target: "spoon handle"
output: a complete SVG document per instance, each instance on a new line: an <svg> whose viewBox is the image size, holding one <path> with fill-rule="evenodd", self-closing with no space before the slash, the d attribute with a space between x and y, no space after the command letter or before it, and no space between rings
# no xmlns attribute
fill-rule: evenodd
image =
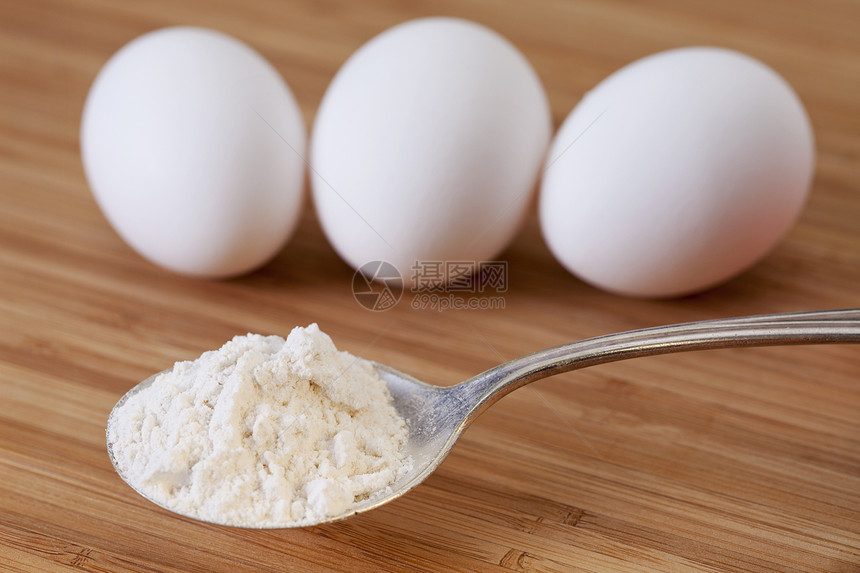
<svg viewBox="0 0 860 573"><path fill-rule="evenodd" d="M468 405L468 417L472 419L503 396L524 385L543 378L586 367L631 358L688 351L740 347L811 344L860 343L860 308L720 319L657 327L600 336L541 351L504 363L450 389L458 394L459 401Z"/></svg>

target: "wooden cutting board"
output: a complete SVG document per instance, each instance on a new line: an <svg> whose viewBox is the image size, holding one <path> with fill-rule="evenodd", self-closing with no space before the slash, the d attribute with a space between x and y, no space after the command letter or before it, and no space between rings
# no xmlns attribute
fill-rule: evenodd
<svg viewBox="0 0 860 573"><path fill-rule="evenodd" d="M860 306L860 3L835 1L682 1L393 2L289 1L119 3L102 0L3 2L0 6L0 570L7 571L747 571L860 572L860 347L840 346L727 350L633 360L548 379L509 395L477 420L435 475L402 499L363 516L332 525L295 530L253 531L206 525L172 515L143 500L114 474L104 448L104 423L114 402L137 381L245 332L286 334L293 326L319 322L341 347L440 385L452 384L512 357L589 336L652 325L735 315ZM597 291L564 272L543 243L533 215L505 255L510 275L503 308L437 312L401 303L387 312L367 312L351 295L352 271L332 252L309 206L293 241L260 272L216 283L178 277L142 261L109 227L89 193L79 160L78 129L84 99L95 74L113 52L137 35L164 25L195 24L219 29L252 44L289 80L309 125L332 74L351 52L379 31L409 18L437 14L461 16L485 23L513 41L532 62L548 90L556 127L584 93L616 68L650 53L681 45L722 45L749 53L773 66L796 88L813 118L819 156L813 193L801 220L774 252L752 270L718 288L693 297L663 301L627 299Z"/></svg>

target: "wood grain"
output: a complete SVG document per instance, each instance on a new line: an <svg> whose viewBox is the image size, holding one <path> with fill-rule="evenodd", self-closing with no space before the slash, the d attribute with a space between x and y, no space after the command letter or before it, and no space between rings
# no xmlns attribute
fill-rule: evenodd
<svg viewBox="0 0 860 573"><path fill-rule="evenodd" d="M476 421L435 475L403 499L359 517L329 526L287 531L248 531L201 524L166 513L140 498L115 475L104 450L104 425L111 406L136 381L244 332L280 333L317 320L340 346L440 385L455 383L506 359L583 337L632 328L730 315L860 306L860 3L845 1L650 0L373 2L244 0L121 3L104 0L0 0L0 568L4 571L702 571L860 571L860 347L842 346L726 350L634 360L552 378L509 395ZM533 63L549 93L556 127L585 92L617 68L641 56L674 46L708 44L740 49L774 66L797 90L813 119L819 156L813 193L801 219L778 248L752 270L710 292L677 300L653 301L620 298L588 287L565 272L544 247L533 215L504 257L511 271L504 309L436 312L401 304L385 313L361 309L350 293L351 272L329 247L309 206L295 237L275 260L252 275L216 283L170 275L137 257L111 230L91 198L79 160L78 128L85 95L100 66L123 44L150 29L179 23L214 27L246 41L270 59L291 85L309 125L329 80L349 54L382 29L414 17L439 14L468 17L494 28L515 43Z"/></svg>

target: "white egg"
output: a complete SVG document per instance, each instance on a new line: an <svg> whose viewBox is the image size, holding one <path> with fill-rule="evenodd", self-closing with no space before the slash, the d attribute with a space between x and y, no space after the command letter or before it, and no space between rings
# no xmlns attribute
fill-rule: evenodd
<svg viewBox="0 0 860 573"><path fill-rule="evenodd" d="M547 98L538 77L523 55L500 35L476 23L453 18L428 18L403 23L380 34L356 51L336 74L322 101L311 136L312 195L325 234L340 256L355 268L376 259L393 264L409 284L413 265L439 261L485 262L499 254L515 235L526 212L551 134L551 120Z"/></svg>
<svg viewBox="0 0 860 573"><path fill-rule="evenodd" d="M633 296L662 297L688 294L714 286L750 267L770 251L793 224L805 203L814 169L814 144L811 126L802 104L789 85L769 67L746 55L720 48L683 48L652 55L622 68L589 92L562 125L548 153L538 206L543 234L553 254L570 272L603 289Z"/></svg>
<svg viewBox="0 0 860 573"><path fill-rule="evenodd" d="M227 277L247 272L266 262L281 249L296 227L302 201L306 131L296 100L276 70L259 53L232 37L207 29L179 27L154 31L132 41L117 52L100 71L88 94L81 125L81 151L87 178L100 208L119 235L142 256L174 272L201 277Z"/></svg>

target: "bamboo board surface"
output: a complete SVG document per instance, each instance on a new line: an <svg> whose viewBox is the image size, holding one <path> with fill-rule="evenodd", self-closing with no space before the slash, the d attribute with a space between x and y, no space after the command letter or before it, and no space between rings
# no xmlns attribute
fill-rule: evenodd
<svg viewBox="0 0 860 573"><path fill-rule="evenodd" d="M823 571L860 572L860 347L842 346L725 350L633 360L558 376L521 389L482 414L427 483L390 505L341 523L299 530L248 531L203 524L170 514L141 499L114 474L104 448L104 425L113 403L137 381L245 332L287 334L292 327L318 321L340 347L443 386L460 381L507 359L584 337L660 324L736 315L860 306L860 3L837 1L582 1L370 3L253 0L120 3L103 0L0 0L0 569L4 571ZM89 192L79 159L78 130L83 101L96 72L120 46L148 30L173 24L194 24L222 30L251 44L272 62L289 82L309 123L336 68L362 43L391 25L417 16L442 14L484 22L514 42L532 62L548 90L556 128L585 91L622 65L656 51L683 45L720 45L747 52L774 67L793 85L810 111L819 153L813 193L801 219L778 248L753 269L709 293L668 301L633 300L597 291L566 273L542 242L534 214L502 259L508 261L509 283L502 310L415 310L402 302L388 312L371 313L357 304L350 291L352 273L328 245L309 205L294 238L271 263L251 275L227 281L200 281L172 275L140 259L109 227Z"/></svg>

